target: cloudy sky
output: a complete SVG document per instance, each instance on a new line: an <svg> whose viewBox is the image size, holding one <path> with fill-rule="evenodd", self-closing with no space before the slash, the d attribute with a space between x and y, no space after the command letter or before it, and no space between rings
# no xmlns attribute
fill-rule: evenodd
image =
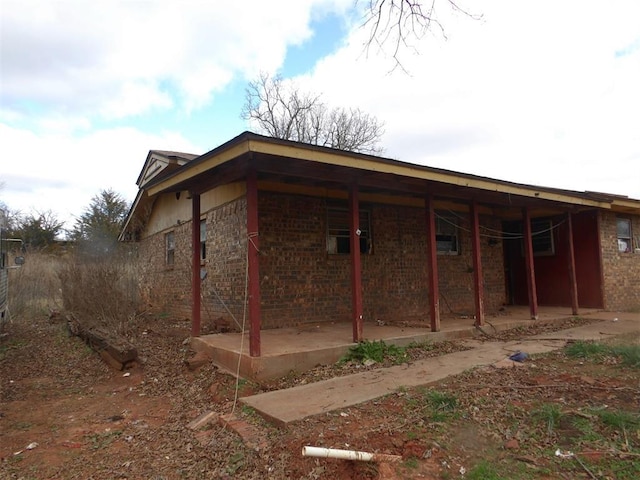
<svg viewBox="0 0 640 480"><path fill-rule="evenodd" d="M100 0L0 0L0 201L13 211L27 213L51 211L71 225L100 190L111 188L131 202L136 194L135 182L150 148L204 153L251 127L240 118L246 84L260 72L278 73L309 91L321 92L329 105L359 107L385 123L385 157L523 183L571 189L611 192L640 199L640 3L636 0L589 0L537 1L458 0L473 17L452 10L446 0L436 0L438 26L399 51L402 68L394 68L392 41L363 50L369 34L357 9L369 2L352 0L138 1Z"/></svg>

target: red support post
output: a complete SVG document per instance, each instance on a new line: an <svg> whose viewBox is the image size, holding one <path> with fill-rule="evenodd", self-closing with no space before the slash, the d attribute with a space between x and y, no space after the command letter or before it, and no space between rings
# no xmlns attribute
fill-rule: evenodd
<svg viewBox="0 0 640 480"><path fill-rule="evenodd" d="M425 200L427 227L427 264L429 292L430 310L430 325L432 333L440 331L439 291L437 260L436 230L435 221L435 214L433 204L433 196L429 195Z"/></svg>
<svg viewBox="0 0 640 480"><path fill-rule="evenodd" d="M530 312L531 318L537 320L538 318L538 309L535 274L532 239L531 220L529 209L526 206L523 210L524 238L524 245L527 283Z"/></svg>
<svg viewBox="0 0 640 480"><path fill-rule="evenodd" d="M570 287L572 310L572 315L578 315L579 306L577 288L577 280L575 262L575 257L573 235L572 216L570 211L566 213L568 245L568 264Z"/></svg>
<svg viewBox="0 0 640 480"><path fill-rule="evenodd" d="M200 335L201 317L201 289L200 266L200 250L201 246L200 237L200 207L201 203L199 194L191 193L192 213L192 220L191 224L192 232L192 295L192 321L191 336L196 337Z"/></svg>
<svg viewBox="0 0 640 480"><path fill-rule="evenodd" d="M247 215L248 283L248 310L250 330L250 357L261 357L261 315L259 273L259 243L258 220L258 202L257 175L255 169L251 169L248 173L246 182L247 194Z"/></svg>
<svg viewBox="0 0 640 480"><path fill-rule="evenodd" d="M359 205L358 188L356 184L352 184L349 191L350 241L351 276L353 331L353 342L359 342L363 340L363 306L362 293L361 270L360 233L359 232Z"/></svg>
<svg viewBox="0 0 640 480"><path fill-rule="evenodd" d="M481 256L481 249L479 227L479 216L476 202L471 202L470 211L472 231L472 250L473 262L474 284L474 290L476 317L475 326L483 326L485 317L484 306L483 274Z"/></svg>
<svg viewBox="0 0 640 480"><path fill-rule="evenodd" d="M603 310L608 310L607 301L607 297L605 294L605 281L604 274L603 251L603 228L602 223L603 221L601 212L598 212L596 216L596 228L597 232L596 234L598 250L598 266L600 275L599 276L599 292L600 296L599 300L601 301Z"/></svg>

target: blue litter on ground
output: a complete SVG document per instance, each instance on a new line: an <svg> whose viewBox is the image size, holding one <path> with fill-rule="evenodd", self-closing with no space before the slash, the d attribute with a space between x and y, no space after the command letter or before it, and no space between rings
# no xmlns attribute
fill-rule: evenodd
<svg viewBox="0 0 640 480"><path fill-rule="evenodd" d="M519 352L514 353L508 357L510 360L518 362L523 362L527 357L528 359L528 354L524 352Z"/></svg>

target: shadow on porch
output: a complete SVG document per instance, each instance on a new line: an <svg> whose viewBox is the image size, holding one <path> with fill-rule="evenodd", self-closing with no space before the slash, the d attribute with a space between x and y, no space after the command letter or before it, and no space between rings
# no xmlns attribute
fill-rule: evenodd
<svg viewBox="0 0 640 480"><path fill-rule="evenodd" d="M238 371L241 377L259 381L281 377L292 371L302 372L313 368L318 365L336 363L354 344L352 340L352 324L347 322L341 323L326 322L305 324L298 327L261 330L261 357L249 357L249 332L202 335L191 339L191 346L195 352L205 354L220 368L235 375ZM411 321L380 325L365 321L363 330L364 340L375 341L382 340L389 344L405 346L413 342L434 342L474 337L483 334L474 327L474 318L446 317L441 319L441 332L430 332L428 321L416 322ZM530 320L529 307L510 306L498 315L488 316L482 330L489 334L524 326L529 326L535 322L553 322L573 316L570 307L539 307L539 320ZM580 317L600 311L595 309L580 309Z"/></svg>

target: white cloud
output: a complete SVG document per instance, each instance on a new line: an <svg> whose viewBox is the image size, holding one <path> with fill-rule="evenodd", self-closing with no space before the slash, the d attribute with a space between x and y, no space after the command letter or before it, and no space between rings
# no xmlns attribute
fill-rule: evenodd
<svg viewBox="0 0 640 480"><path fill-rule="evenodd" d="M143 113L153 108L170 108L178 99L189 109L203 107L236 76L251 77L260 69L275 70L282 64L288 46L298 44L310 37L309 23L314 9L348 2L329 0L305 1L294 0L226 2L182 1L129 2L113 0L46 2L30 0L4 0L1 20L2 101L4 109L22 110L26 99L42 108L82 115L98 111L110 118Z"/></svg>
<svg viewBox="0 0 640 480"><path fill-rule="evenodd" d="M139 2L122 0L68 1L3 0L0 15L0 136L3 148L0 183L4 183L0 200L12 209L27 212L52 210L70 225L100 190L111 187L131 201L136 193L135 181L149 149L165 149L201 153L215 147L210 143L196 148L194 141L174 132L158 131L162 114L185 118L194 110L207 107L214 97L234 80L244 81L260 70L274 71L282 65L288 46L300 44L311 36L310 20L323 11L343 10L352 0L247 0L243 2L208 2L199 0ZM233 112L214 111L216 116L227 115L237 118L241 105Z"/></svg>
<svg viewBox="0 0 640 480"><path fill-rule="evenodd" d="M135 2L112 0L49 2L30 0L3 0L0 17L1 53L0 124L3 152L0 168L1 200L14 209L52 210L71 222L101 189L112 188L132 201L136 192L135 181L150 148L204 153L228 138L216 140L206 120L223 117L230 123L237 119L240 105L233 111L224 111L225 102L210 103L235 81L243 83L261 70L276 71L283 63L287 48L311 38L310 20L333 10L347 14L354 0L248 0L244 2L165 1ZM599 2L578 0L513 2L484 0L467 4L484 18L478 21L445 9L439 14L448 39L435 32L414 43L419 53L403 49L401 59L408 73L393 69L393 62L372 48L366 55L362 49L369 30L354 28L343 49L318 62L313 72L296 79L337 105L359 107L386 122L386 155L401 160L514 181L582 190L600 190L640 197L640 32L637 27L640 3L634 0L611 0L604 9ZM203 114L202 145L197 145L194 132L157 131L163 112L184 120L199 108Z"/></svg>
<svg viewBox="0 0 640 480"><path fill-rule="evenodd" d="M640 3L629 1L610 2L604 10L597 2L509 2L485 1L472 6L484 16L479 22L462 16L441 16L448 39L433 34L415 43L419 55L403 49L401 60L408 73L393 68L393 61L371 49L366 57L361 52L369 31L354 30L347 47L318 63L313 73L302 78L310 88L321 91L335 104L357 106L375 115L386 123L385 145L387 155L401 160L521 182L581 190L603 190L640 198L640 89L640 49L634 48L640 38L637 21L640 16Z"/></svg>
<svg viewBox="0 0 640 480"><path fill-rule="evenodd" d="M147 82L135 81L133 82L125 82L120 87L116 97L105 102L101 111L104 117L108 119L118 119L145 113L155 108L168 108L172 107L174 103L169 94L161 91L157 85L152 82Z"/></svg>
<svg viewBox="0 0 640 480"><path fill-rule="evenodd" d="M71 135L66 132L39 135L29 131L0 124L0 136L3 140L3 148L14 153L9 157L5 157L0 175L0 183L3 183L2 200L12 210L43 212L51 210L71 228L76 217L89 205L91 198L104 189L112 189L119 193L128 201L132 201L137 191L135 181L150 149L166 149L198 154L205 152L202 148L194 145L181 135L174 132L159 132L153 135L144 133L132 128L120 128L91 132L81 135Z"/></svg>

